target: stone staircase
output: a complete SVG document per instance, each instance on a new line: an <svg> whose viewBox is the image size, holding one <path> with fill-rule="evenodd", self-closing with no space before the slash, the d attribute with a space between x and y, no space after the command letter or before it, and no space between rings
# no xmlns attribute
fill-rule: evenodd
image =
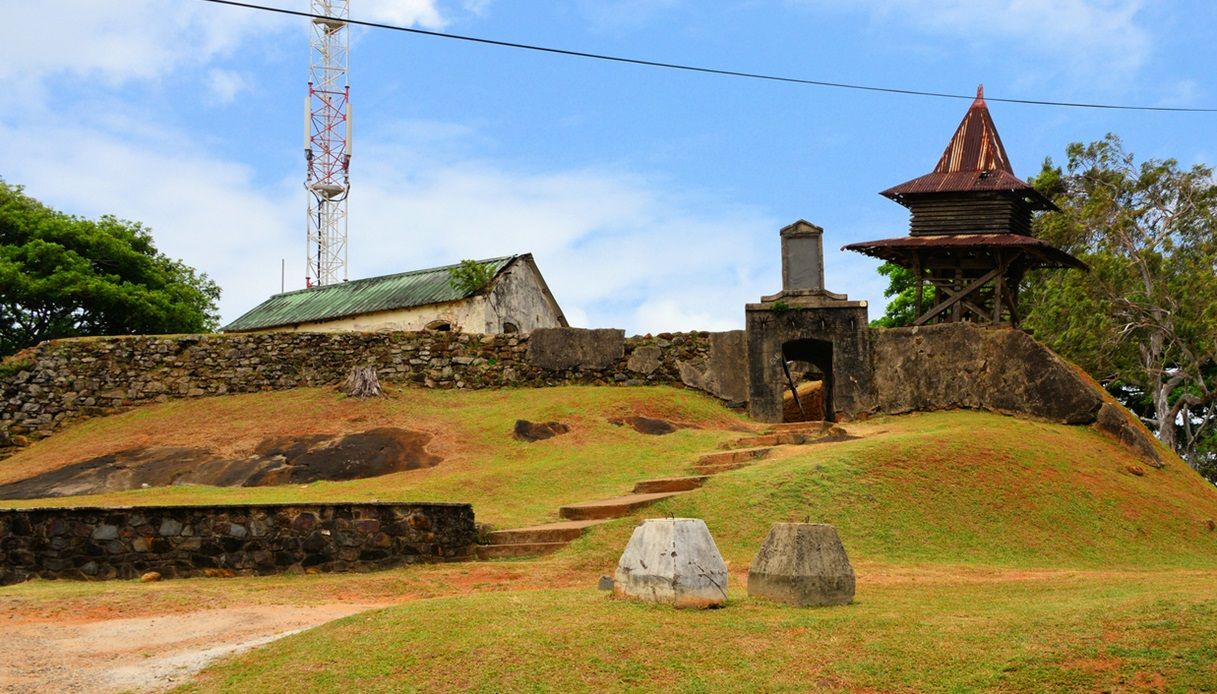
<svg viewBox="0 0 1217 694"><path fill-rule="evenodd" d="M829 422L800 422L769 425L762 433L722 444L722 450L701 456L692 466L697 475L646 480L637 482L629 495L565 505L558 510L563 521L535 526L489 532L477 549L477 556L480 560L538 556L555 552L579 537L593 526L630 515L638 509L700 488L711 475L745 467L765 458L778 446L797 445L850 438L844 429Z"/></svg>

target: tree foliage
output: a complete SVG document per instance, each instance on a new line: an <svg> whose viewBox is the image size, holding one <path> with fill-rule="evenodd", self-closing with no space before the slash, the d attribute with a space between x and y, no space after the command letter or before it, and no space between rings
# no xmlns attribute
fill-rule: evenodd
<svg viewBox="0 0 1217 694"><path fill-rule="evenodd" d="M460 263L449 270L449 284L454 290L463 294L470 294L481 290L494 278L494 272L490 267L471 259L462 259Z"/></svg>
<svg viewBox="0 0 1217 694"><path fill-rule="evenodd" d="M217 326L216 306L221 289L205 275L157 251L150 233L141 224L104 216L94 222L50 209L24 193L22 188L0 180L0 357L49 339L92 335L147 334L209 331Z"/></svg>
<svg viewBox="0 0 1217 694"><path fill-rule="evenodd" d="M886 262L878 268L878 272L889 278L889 283L883 295L890 299L883 316L870 322L872 326L886 328L911 326L916 318L915 290L916 278L911 270L890 262Z"/></svg>
<svg viewBox="0 0 1217 694"><path fill-rule="evenodd" d="M1029 274L1023 294L1024 325L1051 347L1076 362L1119 395L1153 428L1162 442L1173 447L1198 469L1212 470L1217 447L1217 190L1210 168L1199 165L1183 170L1174 159L1137 162L1115 134L1096 142L1069 145L1064 170L1047 159L1033 183L1062 209L1039 217L1034 228L1039 237L1078 256L1090 265L1090 273L1042 271Z"/></svg>

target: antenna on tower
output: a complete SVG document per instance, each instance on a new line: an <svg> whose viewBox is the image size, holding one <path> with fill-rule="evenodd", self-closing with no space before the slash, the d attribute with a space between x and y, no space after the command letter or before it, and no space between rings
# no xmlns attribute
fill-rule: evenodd
<svg viewBox="0 0 1217 694"><path fill-rule="evenodd" d="M306 287L319 286L347 280L347 204L351 150L351 107L349 99L348 63L349 47L348 27L349 11L348 0L311 0L313 18L311 31L309 92L305 105L305 153L307 165L305 187L308 192Z"/></svg>

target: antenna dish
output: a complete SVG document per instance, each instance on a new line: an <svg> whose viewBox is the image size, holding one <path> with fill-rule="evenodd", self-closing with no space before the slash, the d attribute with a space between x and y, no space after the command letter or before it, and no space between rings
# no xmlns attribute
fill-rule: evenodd
<svg viewBox="0 0 1217 694"><path fill-rule="evenodd" d="M309 189L318 195L327 199L331 199L340 195L346 191L346 187L338 184L317 182L310 185Z"/></svg>
<svg viewBox="0 0 1217 694"><path fill-rule="evenodd" d="M328 17L316 17L311 21L315 24L325 27L325 30L329 33L334 33L346 26L346 22L341 20Z"/></svg>

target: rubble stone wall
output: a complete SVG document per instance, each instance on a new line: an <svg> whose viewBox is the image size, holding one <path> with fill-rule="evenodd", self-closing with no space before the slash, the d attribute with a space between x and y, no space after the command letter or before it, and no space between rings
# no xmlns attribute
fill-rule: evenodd
<svg viewBox="0 0 1217 694"><path fill-rule="evenodd" d="M206 575L265 574L306 571L334 572L382 569L405 564L459 560L471 557L476 539L473 510L469 504L417 504L367 503L228 506L0 509L0 586L35 578L100 580L136 578L152 570L167 578Z"/></svg>
<svg viewBox="0 0 1217 694"><path fill-rule="evenodd" d="M339 384L354 366L374 365L382 382L428 388L461 389L552 386L566 384L626 385L681 384L681 365L708 363L711 351L710 333L679 333L625 338L622 331L557 328L514 334L484 335L452 332L290 333L229 334L87 338L47 342L8 359L0 370L0 448L47 436L68 422L164 400ZM593 355L596 359L570 361L554 357L564 353ZM530 339L544 344L544 349L529 349Z"/></svg>

